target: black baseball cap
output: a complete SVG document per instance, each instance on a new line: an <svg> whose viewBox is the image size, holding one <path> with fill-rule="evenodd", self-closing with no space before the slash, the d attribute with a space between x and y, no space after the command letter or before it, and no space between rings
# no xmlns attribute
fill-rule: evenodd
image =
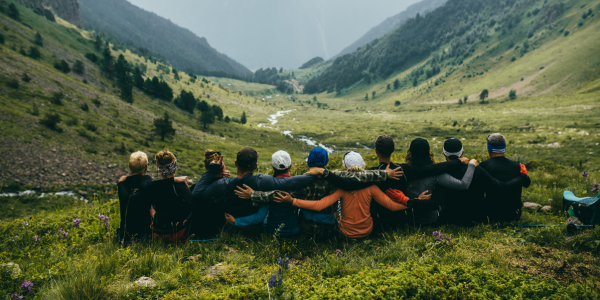
<svg viewBox="0 0 600 300"><path fill-rule="evenodd" d="M252 168L257 164L258 156L258 154L253 148L249 147L245 147L238 152L237 155L236 159L238 167L245 168L245 169Z"/></svg>
<svg viewBox="0 0 600 300"><path fill-rule="evenodd" d="M393 140L390 136L386 135L381 135L376 138L375 148L381 155L385 156L389 156L393 153L395 149L395 145Z"/></svg>

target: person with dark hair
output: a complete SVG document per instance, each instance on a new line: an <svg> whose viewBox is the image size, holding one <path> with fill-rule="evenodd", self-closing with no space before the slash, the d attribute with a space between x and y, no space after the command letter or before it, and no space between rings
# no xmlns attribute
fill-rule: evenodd
<svg viewBox="0 0 600 300"><path fill-rule="evenodd" d="M513 190L522 186L529 185L531 181L526 174L526 169L518 176L506 183L495 179L485 170L480 166L475 169L472 182L467 190L457 190L444 187L441 187L439 191L443 196L444 210L444 215L447 222L459 225L472 225L476 223L485 221L484 213L485 199L485 194L492 195L499 193L506 190ZM443 153L447 161L456 160L464 155L464 151L463 146L460 140L454 138L450 138L444 142ZM467 166L461 166L461 168L451 170L447 173L456 179L463 178L467 170Z"/></svg>
<svg viewBox="0 0 600 300"><path fill-rule="evenodd" d="M393 169L400 168L404 176L399 180L387 180L376 185L384 192L390 189L400 190L406 194L408 189L407 185L409 181L422 179L427 177L440 175L460 168L462 164L466 165L469 161L466 157L459 160L436 164L427 164L423 165L411 164L400 164L392 162L391 156L396 150L394 141L389 135L381 135L376 138L375 145L375 151L379 161L379 165L370 169L372 170L383 170L389 167ZM399 225L408 223L412 218L412 209L393 212L383 207L376 202L371 203L371 213L373 217L375 230L383 230L389 228L393 228ZM364 188L364 185L359 187Z"/></svg>
<svg viewBox="0 0 600 300"><path fill-rule="evenodd" d="M408 189L405 194L410 198L414 198L424 192L427 191L433 194L431 199L423 201L407 201L406 205L413 210L413 214L411 222L415 225L434 225L438 223L438 219L442 210L439 191L434 192L435 187L445 187L458 190L466 190L469 188L477 162L476 160L471 160L462 179L457 179L445 173L445 174L418 179L409 178ZM413 166L420 166L435 165L434 155L430 148L428 141L421 138L417 138L412 141L406 156L406 163ZM390 191L386 192L389 196L393 195Z"/></svg>
<svg viewBox="0 0 600 300"><path fill-rule="evenodd" d="M207 171L201 178L196 185L192 193L197 202L204 198L204 201L216 201L223 204L224 212L235 218L245 217L259 213L259 207L254 206L251 202L238 197L234 192L237 187L248 186L255 190L284 190L288 191L303 187L317 180L319 175L323 174L324 169L313 170L306 175L296 176L289 178L276 178L272 176L264 175L253 175L257 167L258 154L254 149L247 147L240 150L237 154L235 164L237 168L237 176L233 178L222 178L215 181L215 176L220 169L223 161L223 156L218 156L218 158L210 163ZM250 226L233 226L233 228L243 233L254 234L262 231L262 223Z"/></svg>
<svg viewBox="0 0 600 300"><path fill-rule="evenodd" d="M524 166L505 157L507 141L505 137L499 133L495 133L487 136L487 147L490 159L482 162L481 167L487 171L491 176L503 182L507 182L521 175L521 170ZM521 186L508 189L500 190L494 193L488 193L486 196L486 214L490 222L500 222L517 220L521 218L523 204L521 199L522 191ZM530 180L523 185L527 189L530 185Z"/></svg>
<svg viewBox="0 0 600 300"><path fill-rule="evenodd" d="M339 231L345 236L351 238L363 238L369 236L373 230L373 221L370 212L370 206L374 199L389 210L396 211L407 209L405 206L394 201L384 194L376 185L367 188L351 192L339 189L334 193L322 199L312 200L302 200L293 198L290 194L285 192L279 193L274 199L274 203L283 203L292 204L297 207L312 210L319 211L329 207L341 199L337 213ZM343 162L345 168L350 172L359 172L364 170L364 161L360 154L352 151L347 153L344 157ZM399 198L404 198L401 192L397 191Z"/></svg>
<svg viewBox="0 0 600 300"><path fill-rule="evenodd" d="M382 182L389 178L392 180L398 180L402 174L397 170L393 170L389 168L379 171L368 171L356 172L324 171L325 177L318 180L303 188L291 191L291 195L295 198L304 199L321 199L334 193L340 188L344 190L351 191L357 190L356 185L359 183L368 187L378 182ZM300 209L299 224L303 233L317 238L324 238L331 237L337 230L334 213L336 209L336 205L332 205L320 211L316 211L304 209ZM243 188L239 187L235 193L241 198L252 200L253 205L258 206L271 203L280 191L276 190L267 192L265 191L256 191L246 186ZM311 150L307 160L307 164L310 170L318 170L326 167L329 161L329 155L327 151L319 146Z"/></svg>

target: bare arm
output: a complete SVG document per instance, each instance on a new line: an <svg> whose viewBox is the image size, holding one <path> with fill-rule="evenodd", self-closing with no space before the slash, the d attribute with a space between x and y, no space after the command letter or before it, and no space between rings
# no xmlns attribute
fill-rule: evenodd
<svg viewBox="0 0 600 300"><path fill-rule="evenodd" d="M281 203L285 202L289 203L290 200L292 200L293 205L297 207L311 210L316 211L320 211L332 205L340 198L345 194L345 190L338 189L335 193L322 199L317 201L303 200L293 199L286 192L286 197L276 197L274 201L275 202ZM277 200L284 198L286 200Z"/></svg>

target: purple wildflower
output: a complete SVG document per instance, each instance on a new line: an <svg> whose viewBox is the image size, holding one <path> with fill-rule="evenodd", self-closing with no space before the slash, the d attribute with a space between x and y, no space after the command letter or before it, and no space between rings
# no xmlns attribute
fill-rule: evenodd
<svg viewBox="0 0 600 300"><path fill-rule="evenodd" d="M281 268L282 264L282 259L280 256L277 261L277 263Z"/></svg>
<svg viewBox="0 0 600 300"><path fill-rule="evenodd" d="M600 183L595 182L593 183L594 187L599 187L600 185Z"/></svg>
<svg viewBox="0 0 600 300"><path fill-rule="evenodd" d="M343 254L341 250L338 249L334 252L337 254L337 258L340 258L342 254Z"/></svg>
<svg viewBox="0 0 600 300"><path fill-rule="evenodd" d="M282 286L283 284L282 279L283 281L283 276L280 276L279 279L279 286Z"/></svg>
<svg viewBox="0 0 600 300"><path fill-rule="evenodd" d="M56 236L59 237L61 239L66 239L68 237L69 233L70 232L65 231L64 232L62 228L60 228L58 233L60 233Z"/></svg>
<svg viewBox="0 0 600 300"><path fill-rule="evenodd" d="M367 152L366 155L369 155L371 153Z"/></svg>
<svg viewBox="0 0 600 300"><path fill-rule="evenodd" d="M591 193L595 193L598 189L599 188L593 188L592 190L591 188Z"/></svg>
<svg viewBox="0 0 600 300"><path fill-rule="evenodd" d="M73 225L77 228L81 227L80 226L81 220L78 218L73 220Z"/></svg>
<svg viewBox="0 0 600 300"><path fill-rule="evenodd" d="M34 242L38 242L42 239L40 238L39 238L36 234L34 237Z"/></svg>
<svg viewBox="0 0 600 300"><path fill-rule="evenodd" d="M21 284L21 290L31 292L31 291L33 288L34 285L29 279Z"/></svg>
<svg viewBox="0 0 600 300"><path fill-rule="evenodd" d="M542 187L542 185L538 185L538 188L541 189Z"/></svg>
<svg viewBox="0 0 600 300"><path fill-rule="evenodd" d="M98 215L98 218L102 221L104 222L103 227L108 228L110 227L109 218L108 216L102 215Z"/></svg>
<svg viewBox="0 0 600 300"><path fill-rule="evenodd" d="M276 278L277 280L277 276L274 274L273 274L270 279L269 283L268 284L269 287L272 288L276 287L277 283Z"/></svg>
<svg viewBox="0 0 600 300"><path fill-rule="evenodd" d="M284 256L285 260L284 265L285 270L288 270L289 268L289 261L290 261L288 256L287 255L286 253Z"/></svg>
<svg viewBox="0 0 600 300"><path fill-rule="evenodd" d="M586 171L585 171L580 174L584 177L588 177L589 173Z"/></svg>
<svg viewBox="0 0 600 300"><path fill-rule="evenodd" d="M91 201L89 204L88 202L88 207L92 207L93 205L93 204Z"/></svg>
<svg viewBox="0 0 600 300"><path fill-rule="evenodd" d="M23 296L18 295L16 292L15 293L11 295L11 299L14 300L22 300L23 298Z"/></svg>
<svg viewBox="0 0 600 300"><path fill-rule="evenodd" d="M528 267L525 265L521 265L518 267L524 270L528 270Z"/></svg>

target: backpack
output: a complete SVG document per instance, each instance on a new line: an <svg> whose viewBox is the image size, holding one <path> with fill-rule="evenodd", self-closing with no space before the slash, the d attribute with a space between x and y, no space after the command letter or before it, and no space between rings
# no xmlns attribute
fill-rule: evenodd
<svg viewBox="0 0 600 300"><path fill-rule="evenodd" d="M573 207L573 211L575 215L583 224L588 225L600 224L600 216L597 214L600 213L600 194L595 197L588 197L582 198L576 197L573 193L569 191L565 191L563 195L563 210L566 211L571 207Z"/></svg>

